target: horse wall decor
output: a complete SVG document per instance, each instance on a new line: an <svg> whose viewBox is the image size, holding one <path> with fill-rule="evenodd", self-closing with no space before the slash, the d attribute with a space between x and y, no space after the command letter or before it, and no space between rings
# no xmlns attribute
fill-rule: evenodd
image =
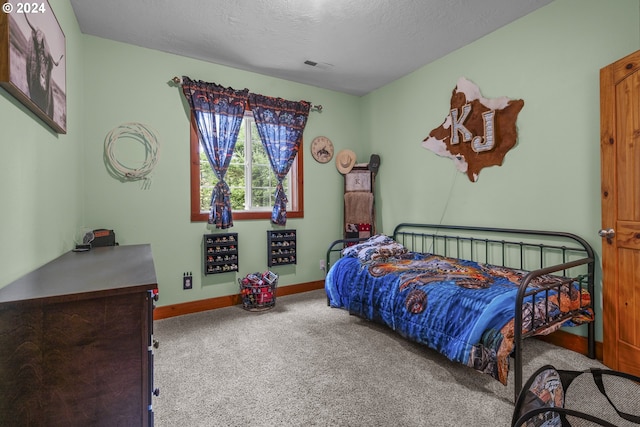
<svg viewBox="0 0 640 427"><path fill-rule="evenodd" d="M48 2L30 3L23 3L10 0L3 5L3 13L0 13L0 65L0 85L19 100L41 119L58 133L66 133L66 44L64 34Z"/></svg>

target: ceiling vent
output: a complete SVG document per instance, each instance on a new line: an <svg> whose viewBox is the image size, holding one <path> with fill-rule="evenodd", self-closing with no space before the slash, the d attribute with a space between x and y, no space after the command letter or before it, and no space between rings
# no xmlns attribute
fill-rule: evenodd
<svg viewBox="0 0 640 427"><path fill-rule="evenodd" d="M335 66L333 64L318 62L313 61L309 60L307 60L303 62L306 65L317 68L322 70L326 70L330 69Z"/></svg>

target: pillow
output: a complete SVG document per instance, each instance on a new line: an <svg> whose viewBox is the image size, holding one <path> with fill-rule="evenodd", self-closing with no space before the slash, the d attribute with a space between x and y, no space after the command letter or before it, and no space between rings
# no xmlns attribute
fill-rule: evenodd
<svg viewBox="0 0 640 427"><path fill-rule="evenodd" d="M343 256L356 257L362 262L393 258L404 254L408 251L404 246L399 243L394 241L391 237L381 234L372 237L361 243L348 247L343 250Z"/></svg>
<svg viewBox="0 0 640 427"><path fill-rule="evenodd" d="M382 234L378 234L371 237L365 241L348 247L343 250L342 253L343 256L356 257L361 250L365 250L376 246L382 244L387 244L393 242L393 239L387 236Z"/></svg>
<svg viewBox="0 0 640 427"><path fill-rule="evenodd" d="M379 261L383 261L387 260L396 259L404 255L408 252L407 248L398 242L394 242L389 244L379 246L376 252L371 255L371 260Z"/></svg>

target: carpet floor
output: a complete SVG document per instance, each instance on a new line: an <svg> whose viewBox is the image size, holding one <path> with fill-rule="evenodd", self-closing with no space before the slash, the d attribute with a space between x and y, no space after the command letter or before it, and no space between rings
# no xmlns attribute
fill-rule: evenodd
<svg viewBox="0 0 640 427"><path fill-rule="evenodd" d="M510 426L513 409L513 371L506 386L485 375L451 361L424 346L409 342L388 328L350 315L346 311L328 307L324 290L318 290L279 298L273 310L257 313L243 310L241 305L154 321L154 335L161 345L155 351L155 385L161 394L153 400L156 427L229 426ZM580 354L529 338L524 345L524 380L542 365L550 364L559 369L581 370L604 365Z"/></svg>

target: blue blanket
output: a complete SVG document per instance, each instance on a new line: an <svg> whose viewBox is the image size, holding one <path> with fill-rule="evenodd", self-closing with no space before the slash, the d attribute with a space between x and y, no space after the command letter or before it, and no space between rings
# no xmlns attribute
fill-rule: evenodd
<svg viewBox="0 0 640 427"><path fill-rule="evenodd" d="M508 371L508 357L513 348L513 324L515 301L519 282L528 272L429 254L398 253L386 258L375 259L370 248L365 257L356 251L338 260L331 268L326 278L325 287L331 306L347 309L352 314L385 324L406 338L427 345L453 360L489 374L506 384ZM561 307L555 297L547 303L550 318L559 317L568 307ZM567 292L566 301L577 300L580 293L576 285L563 287ZM532 284L567 281L559 276L543 276ZM530 303L527 311L545 312L543 300L543 308ZM544 319L537 317L533 326L537 328ZM529 330L532 326L530 321L524 324L524 330Z"/></svg>

